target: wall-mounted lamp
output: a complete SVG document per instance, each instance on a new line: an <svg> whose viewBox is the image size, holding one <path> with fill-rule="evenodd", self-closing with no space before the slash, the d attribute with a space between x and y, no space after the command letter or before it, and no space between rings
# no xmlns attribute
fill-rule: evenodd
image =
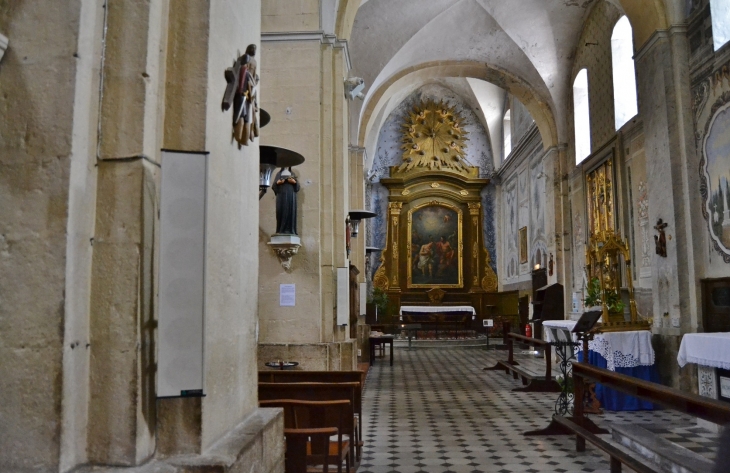
<svg viewBox="0 0 730 473"><path fill-rule="evenodd" d="M306 159L301 155L293 151L284 148L272 146L259 146L260 154L259 199L261 199L271 185L271 180L275 169L280 168L296 166L303 163ZM263 122L263 114L265 113L262 109L262 124Z"/></svg>
<svg viewBox="0 0 730 473"><path fill-rule="evenodd" d="M359 230L359 225L361 220L371 218L376 216L377 214L373 212L364 210L350 210L349 214L351 226L351 237L357 237Z"/></svg>

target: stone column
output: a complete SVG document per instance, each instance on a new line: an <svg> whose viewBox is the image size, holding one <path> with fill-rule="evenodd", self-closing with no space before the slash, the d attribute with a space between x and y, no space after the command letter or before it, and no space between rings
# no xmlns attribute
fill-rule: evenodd
<svg viewBox="0 0 730 473"><path fill-rule="evenodd" d="M319 1L300 2L295 5L269 0L262 5L262 55L267 59L261 67L262 87L262 107L272 115L272 122L262 133L262 144L285 147L302 154L307 161L293 169L301 184L298 200L298 230L302 246L292 260L290 270L284 269L266 244L275 231L275 208L273 198L266 194L260 203L259 252L260 263L259 306L260 315L259 366L269 359L285 359L299 361L304 369L353 369L355 361L354 343L349 338L349 329L335 326L336 290L336 268L348 266L345 237L345 219L350 208L350 163L347 147L348 126L347 119L348 104L344 92L344 81L348 71L346 45L331 34L322 33ZM279 284L296 284L296 307L279 307Z"/></svg>
<svg viewBox="0 0 730 473"><path fill-rule="evenodd" d="M653 254L652 284L654 321L655 345L660 371L666 383L690 391L694 383L688 373L681 377L675 360L681 334L696 331L699 309L699 289L696 275L701 274L700 261L692 255L701 253L702 243L700 234L691 230L703 226L699 200L700 196L696 175L698 162L694 147L691 108L687 36L685 26L676 26L667 31L657 31L636 55L640 112L644 121L648 186L649 222L652 227L660 217L667 223L667 258Z"/></svg>

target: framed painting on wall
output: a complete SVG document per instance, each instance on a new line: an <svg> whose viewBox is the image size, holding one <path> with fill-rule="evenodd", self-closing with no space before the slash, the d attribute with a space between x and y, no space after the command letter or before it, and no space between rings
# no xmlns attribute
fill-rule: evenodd
<svg viewBox="0 0 730 473"><path fill-rule="evenodd" d="M428 288L432 287L453 288L463 288L462 255L463 251L462 228L462 212L459 207L443 202L433 201L411 208L408 213L408 270L407 275L409 288Z"/></svg>
<svg viewBox="0 0 730 473"><path fill-rule="evenodd" d="M519 229L519 251L520 263L523 264L528 262L528 255L527 232L527 227L525 226Z"/></svg>

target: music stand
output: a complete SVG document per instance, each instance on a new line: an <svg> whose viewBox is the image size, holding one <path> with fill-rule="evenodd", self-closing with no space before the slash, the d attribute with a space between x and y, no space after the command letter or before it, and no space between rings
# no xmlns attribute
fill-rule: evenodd
<svg viewBox="0 0 730 473"><path fill-rule="evenodd" d="M602 316L602 309L594 309L583 313L571 331L571 333L585 333L591 330Z"/></svg>

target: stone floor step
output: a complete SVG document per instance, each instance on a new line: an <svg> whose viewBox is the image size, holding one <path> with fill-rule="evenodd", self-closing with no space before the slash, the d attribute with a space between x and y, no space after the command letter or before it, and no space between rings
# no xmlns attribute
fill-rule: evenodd
<svg viewBox="0 0 730 473"><path fill-rule="evenodd" d="M610 423L609 426L612 432L612 437L614 441L630 449L656 464L664 471L674 473L705 473L712 471L713 463L703 456L664 438L638 424L626 424Z"/></svg>

